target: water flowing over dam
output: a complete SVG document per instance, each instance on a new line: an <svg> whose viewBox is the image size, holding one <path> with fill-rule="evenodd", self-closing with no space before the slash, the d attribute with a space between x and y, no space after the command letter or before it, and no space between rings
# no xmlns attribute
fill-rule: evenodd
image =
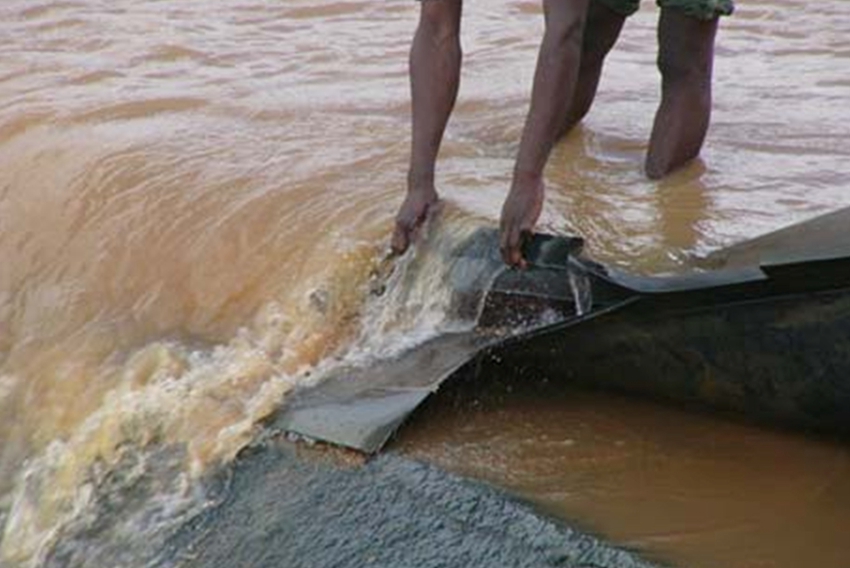
<svg viewBox="0 0 850 568"><path fill-rule="evenodd" d="M446 253L483 226L495 226L510 180L543 24L539 2L528 0L469 0L464 4L464 73L458 102L437 167L443 209L414 251L387 266L389 234L404 188L409 147L408 49L418 13L411 1L289 0L283 2L126 0L5 0L0 7L0 438L0 566L149 566L175 562L166 552L187 522L219 508L249 477L229 472L238 454L267 435L265 422L297 388L316 384L344 365L382 360L441 335L468 329L474 322L451 314ZM555 149L547 171L547 200L539 228L548 233L581 235L594 259L638 273L676 273L716 249L850 204L850 104L850 4L842 0L808 3L790 0L743 0L718 31L712 123L701 159L659 183L646 180L641 167L661 85L655 68L657 8L648 1L628 23L605 68L596 104L582 125ZM844 535L850 523L850 450L846 445L613 395L575 391L568 402L520 400L462 415L435 408L418 417L389 445L392 456L367 467L384 481L439 468L504 488L541 511L666 565L743 568L845 567L850 550ZM312 479L285 458L293 483ZM512 518L533 524L531 513L519 508ZM399 456L435 465L398 465ZM575 302L587 304L578 281Z"/></svg>

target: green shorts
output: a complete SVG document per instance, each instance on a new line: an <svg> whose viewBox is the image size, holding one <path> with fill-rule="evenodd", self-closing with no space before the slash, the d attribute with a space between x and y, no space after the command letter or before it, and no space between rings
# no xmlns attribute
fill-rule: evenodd
<svg viewBox="0 0 850 568"><path fill-rule="evenodd" d="M689 16L703 20L710 20L722 15L731 15L734 9L733 0L656 0L659 7L680 9ZM635 13L639 7L640 0L591 0L601 2L610 9L624 16L629 16Z"/></svg>
<svg viewBox="0 0 850 568"><path fill-rule="evenodd" d="M689 16L703 20L710 20L722 15L731 15L734 10L734 0L656 0L657 5L662 8L672 8L679 9ZM639 9L640 0L590 0L601 2L610 9L626 17L631 16Z"/></svg>

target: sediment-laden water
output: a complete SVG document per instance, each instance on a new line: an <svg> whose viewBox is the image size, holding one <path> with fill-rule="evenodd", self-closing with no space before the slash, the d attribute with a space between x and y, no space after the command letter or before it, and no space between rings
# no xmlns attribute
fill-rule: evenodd
<svg viewBox="0 0 850 568"><path fill-rule="evenodd" d="M385 297L369 294L376 272L381 273L391 224L404 187L409 128L406 56L418 9L409 0L246 2L242 0L198 1L5 0L0 8L0 443L0 559L3 566L72 565L144 565L170 528L211 504L210 478L259 432L259 424L296 385L318 380L342 360L384 356L462 322L446 321L440 251L482 224L495 222L507 188L526 105L542 23L538 2L506 0L466 1L465 64L460 100L445 140L437 181L447 207L430 240L398 267ZM642 272L668 272L724 245L848 204L850 6L843 1L753 0L740 2L735 17L723 20L718 38L713 120L702 159L660 183L646 181L640 169L658 96L654 35L657 12L649 3L628 24L607 65L595 107L582 126L557 148L550 163L542 230L581 233L595 258ZM497 444L474 449L523 455L507 469L489 468L486 478L533 496L562 492L571 499L544 498L547 508L648 549L652 555L693 566L796 566L809 553L819 566L840 566L850 549L836 537L850 522L846 498L847 449L789 435L767 434L637 403L595 396L581 398L580 415L633 417L642 426L640 460L615 460L623 476L640 475L641 462L670 464L670 483L641 484L641 499L653 503L676 499L677 507L655 507L658 531L634 515L618 483L589 489L576 480L617 452L618 433L611 444L579 444L585 459L557 458L577 475L553 478L533 465L554 452L540 437L573 439L556 411L529 436L506 427ZM478 472L464 440L445 429L408 447L452 469ZM744 447L762 458L739 492L740 477L683 463L721 464ZM705 505L711 494L687 491L696 484L734 497L735 513ZM781 547L800 524L825 539L800 539L796 557ZM671 430L709 432L707 439L651 442ZM735 548L724 534L738 531L744 518L752 548ZM486 439L504 419L490 416L472 439ZM785 494L822 495L808 500L780 499ZM589 430L604 433L605 424L587 420Z"/></svg>

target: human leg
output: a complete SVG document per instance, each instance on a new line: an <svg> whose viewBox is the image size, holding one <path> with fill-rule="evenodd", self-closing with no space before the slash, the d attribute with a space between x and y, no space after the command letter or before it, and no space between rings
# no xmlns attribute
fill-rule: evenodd
<svg viewBox="0 0 850 568"><path fill-rule="evenodd" d="M590 0L583 36L580 66L574 94L564 122L559 133L559 138L567 134L589 111L596 94L605 57L614 45L621 31L627 15L610 7L600 0Z"/></svg>
<svg viewBox="0 0 850 568"><path fill-rule="evenodd" d="M658 30L658 67L662 77L662 99L655 118L645 165L646 175L652 179L659 179L699 155L710 121L712 97L711 89L714 45L718 22L718 16L707 19L695 18L679 8L662 7Z"/></svg>

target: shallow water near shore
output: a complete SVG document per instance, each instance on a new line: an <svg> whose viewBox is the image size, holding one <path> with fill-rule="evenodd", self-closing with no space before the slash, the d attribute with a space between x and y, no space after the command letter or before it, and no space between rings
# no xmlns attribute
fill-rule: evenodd
<svg viewBox="0 0 850 568"><path fill-rule="evenodd" d="M465 63L460 99L445 140L437 179L447 207L436 231L401 266L386 302L370 296L371 279L381 265L404 184L409 128L406 57L417 14L414 2L306 1L268 3L131 0L5 1L0 8L0 357L0 565L146 565L149 552L177 525L216 502L205 490L208 478L262 431L261 423L297 385L309 384L345 360L384 356L464 323L448 319L438 251L499 216L524 116L542 20L537 1L468 0L463 35ZM540 230L581 234L596 259L639 272L675 272L709 251L849 204L848 179L850 5L840 0L819 3L816 11L795 0L742 1L735 16L722 21L718 37L713 118L702 158L659 184L647 181L640 171L659 91L654 65L656 9L648 2L628 24L607 65L595 107L582 126L557 147L547 171L548 195ZM847 448L604 395L578 395L570 409L516 407L468 418L448 417L403 441L407 452L508 487L602 534L638 545L653 557L693 567L844 566L850 547L838 537L850 524ZM647 467L660 469L658 483L648 483ZM619 440L640 450L617 454Z"/></svg>
<svg viewBox="0 0 850 568"><path fill-rule="evenodd" d="M458 473L505 487L556 517L568 519L587 530L598 533L665 565L703 567L844 566L847 558L846 529L850 520L850 492L846 481L850 468L850 449L844 444L761 428L727 417L677 409L665 404L602 393L574 391L556 401L539 399L507 402L503 406L459 415L448 411L425 412L401 433L396 449L416 459L427 461Z"/></svg>

